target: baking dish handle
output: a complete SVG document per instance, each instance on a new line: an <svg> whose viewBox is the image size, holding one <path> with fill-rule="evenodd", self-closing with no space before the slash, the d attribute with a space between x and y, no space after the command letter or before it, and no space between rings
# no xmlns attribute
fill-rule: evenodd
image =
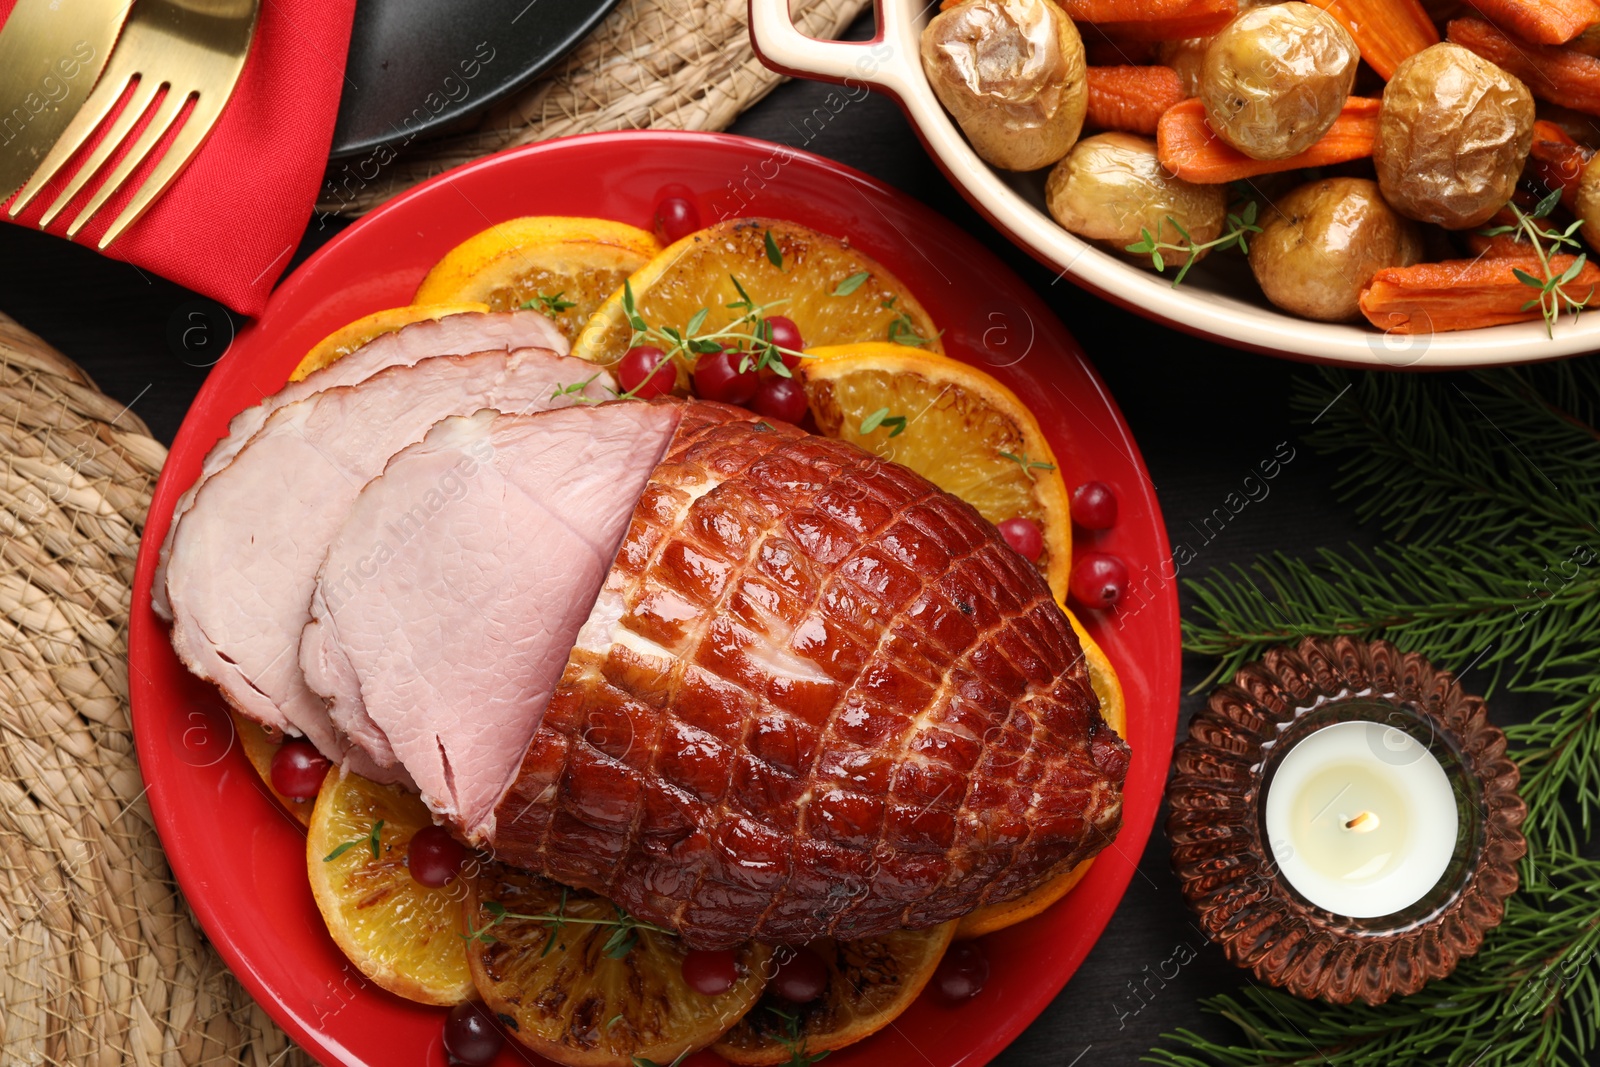
<svg viewBox="0 0 1600 1067"><path fill-rule="evenodd" d="M786 75L847 85L862 84L877 87L903 97L916 62L916 33L912 27L902 24L910 7L899 0L876 0L877 35L865 42L826 41L806 36L794 23L790 13L790 0L749 0L749 23L753 49L766 66Z"/></svg>

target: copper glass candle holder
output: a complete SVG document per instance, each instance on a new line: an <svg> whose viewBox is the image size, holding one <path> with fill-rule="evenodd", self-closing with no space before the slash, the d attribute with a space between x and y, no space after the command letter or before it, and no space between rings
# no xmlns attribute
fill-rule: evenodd
<svg viewBox="0 0 1600 1067"><path fill-rule="evenodd" d="M1177 749L1167 828L1179 881L1204 933L1222 946L1228 958L1263 981L1305 998L1377 1004L1450 974L1461 959L1476 954L1485 933L1502 921L1505 900L1518 886L1517 862L1526 854L1518 768L1505 756L1505 734L1488 722L1482 700L1464 693L1453 675L1384 641L1308 638L1296 648L1277 647L1216 689ZM1335 914L1309 902L1281 875L1266 836L1264 796L1285 753L1308 735L1331 723L1362 720L1400 728L1427 747L1449 776L1457 802L1457 841L1446 873L1422 899L1395 914L1359 919Z"/></svg>

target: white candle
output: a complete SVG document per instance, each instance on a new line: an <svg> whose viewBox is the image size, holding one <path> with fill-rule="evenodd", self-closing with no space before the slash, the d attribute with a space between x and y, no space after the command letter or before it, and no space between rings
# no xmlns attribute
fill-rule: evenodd
<svg viewBox="0 0 1600 1067"><path fill-rule="evenodd" d="M1266 827L1269 844L1282 876L1310 903L1340 915L1364 919L1392 914L1414 904L1436 886L1451 861L1457 839L1458 817L1452 785L1437 759L1421 744L1401 730L1376 722L1350 721L1321 728L1295 745L1284 757L1266 790Z"/></svg>

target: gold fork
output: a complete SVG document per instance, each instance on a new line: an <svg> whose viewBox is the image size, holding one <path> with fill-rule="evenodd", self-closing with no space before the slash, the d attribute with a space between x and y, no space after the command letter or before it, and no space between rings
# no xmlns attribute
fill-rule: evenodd
<svg viewBox="0 0 1600 1067"><path fill-rule="evenodd" d="M255 28L260 0L137 0L99 83L10 207L9 215L15 218L81 147L125 94L129 99L102 139L39 221L41 228L49 224L117 152L145 112L154 110L144 130L66 230L68 238L76 235L142 164L192 98L194 105L153 171L97 243L103 250L148 209L185 167L214 125L233 90L246 59Z"/></svg>

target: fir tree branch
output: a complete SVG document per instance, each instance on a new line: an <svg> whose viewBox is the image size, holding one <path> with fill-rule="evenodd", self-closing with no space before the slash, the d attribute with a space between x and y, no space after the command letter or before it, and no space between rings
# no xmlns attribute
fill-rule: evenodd
<svg viewBox="0 0 1600 1067"><path fill-rule="evenodd" d="M1556 528L1572 539L1597 540L1600 504L1593 492L1600 461L1600 433L1585 388L1600 396L1600 371L1593 360L1519 372L1483 372L1465 390L1459 380L1430 376L1382 376L1323 370L1319 379L1299 378L1290 403L1315 423L1304 438L1314 449L1343 457L1335 489L1362 521L1378 521L1391 536L1419 544L1472 540L1501 541L1532 530Z"/></svg>
<svg viewBox="0 0 1600 1067"><path fill-rule="evenodd" d="M1240 994L1207 998L1204 1009L1234 1023L1245 1035L1241 1043L1223 1044L1186 1030L1163 1036L1168 1046L1155 1049L1144 1060L1169 1067L1300 1065L1307 1067L1391 1067L1396 1064L1434 1064L1450 1067L1547 1067L1584 1064L1600 1036L1600 917L1592 903L1593 886L1600 880L1600 862L1553 852L1539 858L1545 876L1509 900L1504 922L1487 936L1481 953L1462 962L1453 976L1429 985L1415 995L1378 1006L1335 1006L1303 1001L1282 992L1252 985Z"/></svg>
<svg viewBox="0 0 1600 1067"><path fill-rule="evenodd" d="M1280 554L1185 584L1195 600L1183 622L1185 646L1193 652L1220 657L1217 667L1201 686L1230 675L1273 645L1296 642L1306 636L1384 636L1441 664L1461 671L1473 665L1490 672L1489 692L1508 677L1515 684L1531 669L1544 669L1566 662L1564 648L1600 649L1600 553L1572 558L1573 549L1549 531L1515 544L1466 543L1457 547L1393 544L1369 552L1353 546L1342 552L1323 548L1313 559L1296 559Z"/></svg>

